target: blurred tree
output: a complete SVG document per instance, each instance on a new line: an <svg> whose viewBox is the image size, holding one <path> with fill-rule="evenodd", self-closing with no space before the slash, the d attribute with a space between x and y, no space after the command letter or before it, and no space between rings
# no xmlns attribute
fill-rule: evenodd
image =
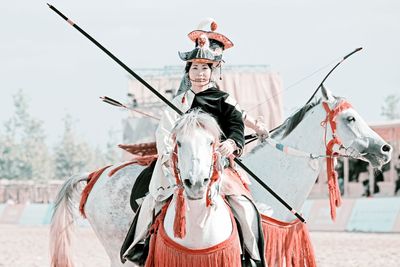
<svg viewBox="0 0 400 267"><path fill-rule="evenodd" d="M107 142L104 156L105 164L114 164L120 161L121 159L121 149L117 146L118 142L116 136L115 137L116 132L112 130L109 130L108 135L108 140Z"/></svg>
<svg viewBox="0 0 400 267"><path fill-rule="evenodd" d="M62 137L59 143L54 147L55 167L55 179L64 179L70 175L79 173L83 171L90 171L89 166L92 160L93 154L91 147L85 142L77 137L73 130L73 120L70 115L66 115L63 120L64 120L64 132Z"/></svg>
<svg viewBox="0 0 400 267"><path fill-rule="evenodd" d="M62 137L54 147L51 154L46 143L46 136L43 127L43 122L34 118L30 115L28 101L22 90L19 90L13 97L15 112L11 118L4 123L3 132L0 132L0 179L19 180L34 180L63 179L71 175L86 171L92 171L106 165L115 163L119 161L119 149L116 144L114 133L110 130L109 133L109 139L105 148L97 147L94 149L76 135L74 128L74 123L73 118L69 115L64 116L64 131Z"/></svg>
<svg viewBox="0 0 400 267"><path fill-rule="evenodd" d="M384 103L381 107L381 115L390 120L399 119L400 119L400 110L399 106L400 102L400 97L394 94L393 94L386 96L386 98L384 99Z"/></svg>
<svg viewBox="0 0 400 267"><path fill-rule="evenodd" d="M28 111L28 101L22 90L19 90L13 97L15 112L13 116L4 124L4 135L0 135L0 178L25 180L29 179L40 180L48 179L52 178L52 160L49 154L48 148L45 142L46 137L43 128L43 122L32 117Z"/></svg>
<svg viewBox="0 0 400 267"><path fill-rule="evenodd" d="M98 169L107 165L110 165L115 164L121 161L120 157L121 153L120 152L120 148L118 148L117 143L115 136L115 132L111 128L108 133L108 140L106 144L105 149L98 146L93 150L93 153L90 161L88 164L87 169L91 171L94 170Z"/></svg>

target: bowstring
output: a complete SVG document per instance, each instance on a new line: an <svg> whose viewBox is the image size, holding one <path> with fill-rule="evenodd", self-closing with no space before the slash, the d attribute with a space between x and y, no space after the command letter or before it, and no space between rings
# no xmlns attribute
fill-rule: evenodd
<svg viewBox="0 0 400 267"><path fill-rule="evenodd" d="M310 74L302 78L280 91L276 93L262 102L246 110L248 111L248 112L268 102L272 99L279 95L284 93L285 92L286 92L293 87L299 84L305 80L311 77L325 69L334 63L335 63L341 58L336 58L338 59L333 60L329 63L319 68Z"/></svg>

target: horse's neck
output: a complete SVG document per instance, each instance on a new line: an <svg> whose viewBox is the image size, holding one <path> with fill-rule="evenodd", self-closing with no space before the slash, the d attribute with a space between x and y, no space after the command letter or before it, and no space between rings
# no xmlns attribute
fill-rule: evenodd
<svg viewBox="0 0 400 267"><path fill-rule="evenodd" d="M232 232L232 224L230 212L220 195L213 198L215 204L211 207L206 207L205 199L199 200L190 200L186 199L186 236L182 239L174 237L173 227L175 216L175 196L172 200L168 209L167 210L164 221L164 228L168 236L177 243L188 248L195 249L206 248L220 243L228 239Z"/></svg>
<svg viewBox="0 0 400 267"><path fill-rule="evenodd" d="M301 209L315 182L321 169L322 159L314 163L314 168L311 166L309 158L295 156L286 154L269 145L265 145L258 149L244 158L244 162L253 170L279 195L291 206L297 210ZM320 124L325 118L326 114L321 105L318 105L308 112L303 120L288 136L278 141L286 146L317 155L325 155L324 136L324 129ZM268 205L274 210L273 217L285 221L289 221L295 218L285 207L262 188L254 181L251 187L255 199Z"/></svg>
<svg viewBox="0 0 400 267"><path fill-rule="evenodd" d="M324 128L320 123L325 120L326 114L321 104L319 104L307 113L305 118L303 120L287 137L282 140L280 140L282 144L307 152L312 153L316 155L321 155L325 154L324 133ZM329 125L327 128L328 130L327 135L331 134Z"/></svg>

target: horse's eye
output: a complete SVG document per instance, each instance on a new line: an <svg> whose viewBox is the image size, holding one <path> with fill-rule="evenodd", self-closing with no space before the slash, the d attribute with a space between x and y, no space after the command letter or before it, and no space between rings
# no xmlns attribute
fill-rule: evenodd
<svg viewBox="0 0 400 267"><path fill-rule="evenodd" d="M355 118L352 116L348 116L347 119L348 122L355 122Z"/></svg>
<svg viewBox="0 0 400 267"><path fill-rule="evenodd" d="M214 141L211 141L210 144L210 146L214 145Z"/></svg>
<svg viewBox="0 0 400 267"><path fill-rule="evenodd" d="M180 147L181 147L181 142L179 141L177 141L177 146Z"/></svg>

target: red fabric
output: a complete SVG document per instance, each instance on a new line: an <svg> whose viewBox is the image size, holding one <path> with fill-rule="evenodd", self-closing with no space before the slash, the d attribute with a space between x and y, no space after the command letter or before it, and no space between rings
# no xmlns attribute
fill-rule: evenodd
<svg viewBox="0 0 400 267"><path fill-rule="evenodd" d="M152 228L152 232L154 233L151 238L149 255L145 264L145 267L168 267L172 266L191 267L202 267L206 266L215 267L241 267L241 252L239 239L236 226L231 213L233 228L231 236L223 242L209 248L201 249L189 249L175 242L168 237L163 226L165 214L169 203L167 203Z"/></svg>
<svg viewBox="0 0 400 267"><path fill-rule="evenodd" d="M112 166L113 165L109 165L89 174L88 178L88 182L86 186L82 192L81 197L79 209L80 212L83 217L86 218L86 215L84 209L85 204L87 200L88 196L92 189L94 185L97 181L101 175L108 167Z"/></svg>
<svg viewBox="0 0 400 267"><path fill-rule="evenodd" d="M307 226L298 219L288 223L277 220L261 214L263 233L266 244L265 258L268 266L282 267L285 260L286 264L285 267L304 267L302 266L312 267L316 267L315 255L308 232Z"/></svg>

